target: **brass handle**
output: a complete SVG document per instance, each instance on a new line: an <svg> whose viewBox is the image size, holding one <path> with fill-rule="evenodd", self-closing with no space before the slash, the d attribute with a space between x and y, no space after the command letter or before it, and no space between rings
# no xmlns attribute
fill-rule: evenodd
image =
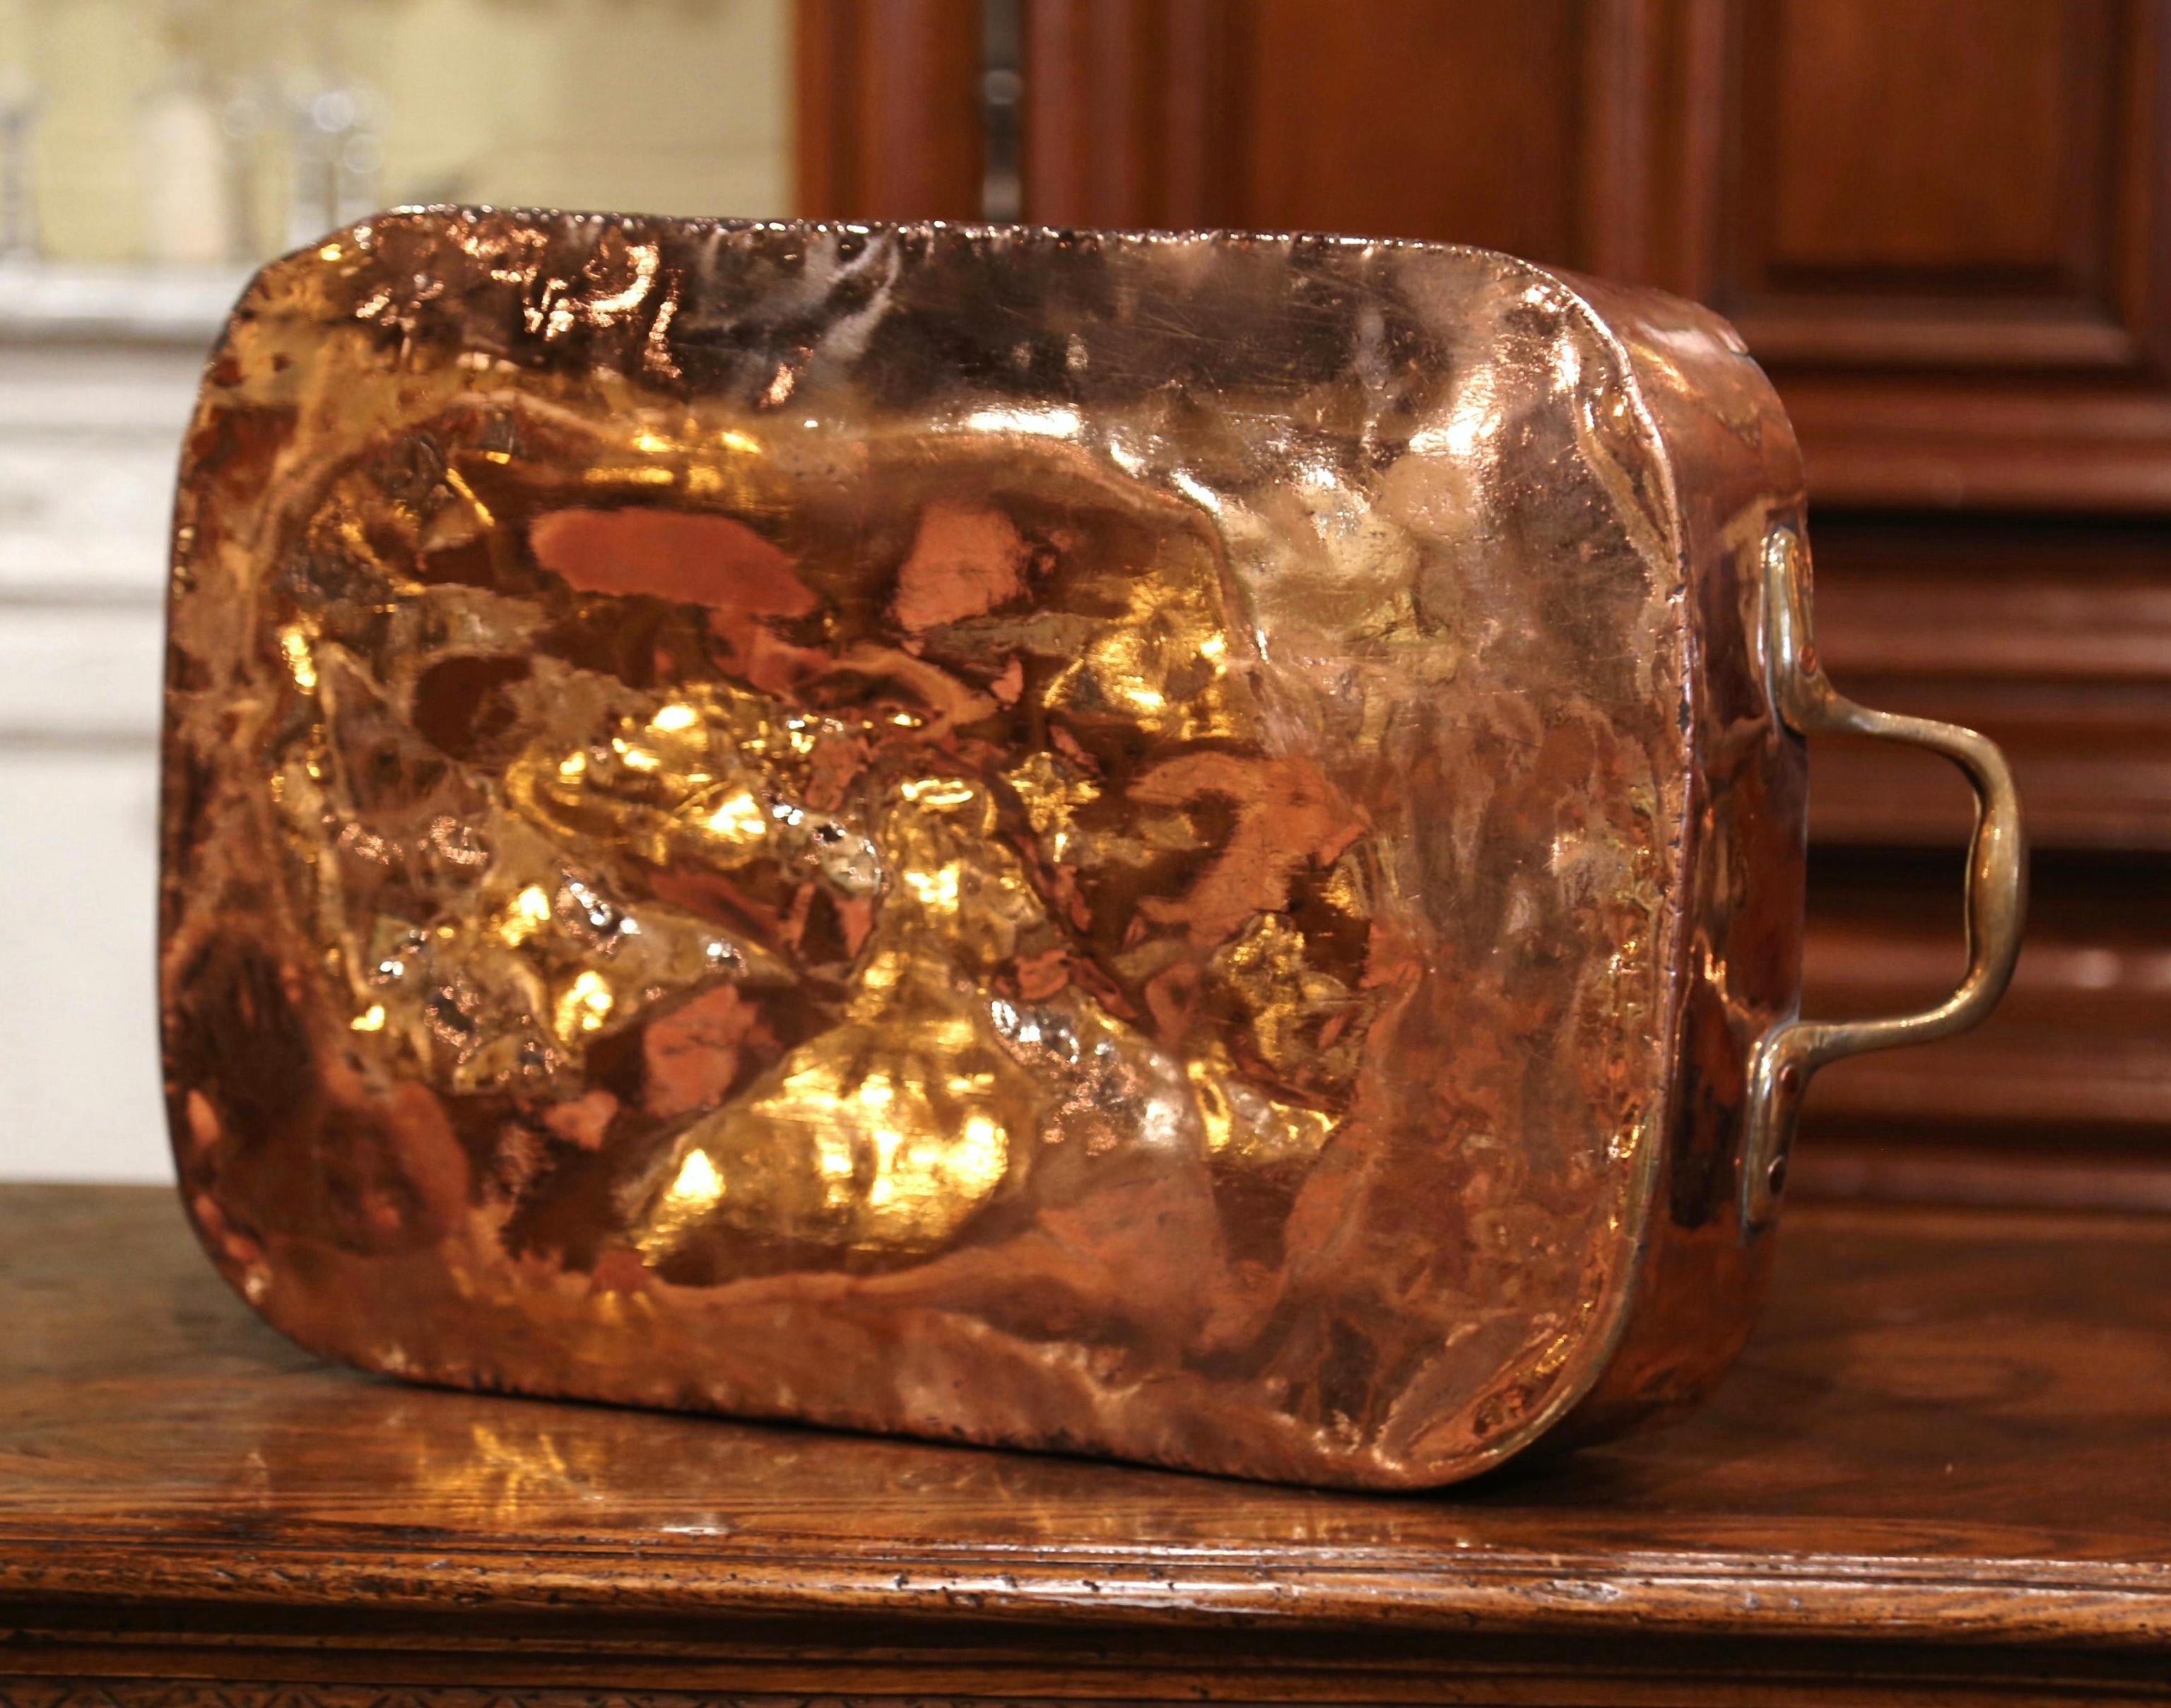
<svg viewBox="0 0 2171 1708"><path fill-rule="evenodd" d="M1812 639L1802 541L1788 528L1766 542L1764 602L1765 655L1776 712L1786 725L1802 736L1843 731L1923 747L1949 758L1966 774L1976 794L1977 811L1966 875L1967 971L1954 993L1932 1009L1898 1017L1850 1022L1792 1020L1776 1025L1760 1041L1750 1060L1740 1197L1745 1229L1759 1229L1771 1219L1782 1185L1802 1098L1816 1068L1840 1057L1943 1037L1966 1030L1983 1019L2006 989L2020 950L2025 910L2026 851L2017 795L2009 768L1999 748L1977 732L1943 722L1872 710L1840 694L1824 675Z"/></svg>

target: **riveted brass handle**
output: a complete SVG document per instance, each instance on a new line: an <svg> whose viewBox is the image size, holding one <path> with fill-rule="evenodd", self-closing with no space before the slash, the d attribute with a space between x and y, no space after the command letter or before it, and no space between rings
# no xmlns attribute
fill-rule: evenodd
<svg viewBox="0 0 2171 1708"><path fill-rule="evenodd" d="M2026 849L2012 773L1998 747L1975 731L1938 721L1872 710L1838 693L1822 672L1811 635L1804 543L1793 530L1777 531L1766 544L1764 602L1765 656L1776 712L1798 735L1847 732L1927 747L1954 761L1976 792L1977 816L1967 865L1965 913L1969 964L1960 984L1942 1004L1911 1015L1848 1022L1790 1020L1775 1026L1758 1042L1749 1068L1741 1191L1744 1227L1750 1230L1767 1223L1775 1208L1804 1094L1816 1068L1843 1057L1941 1038L1973 1027L1994 1007L2009 982L2020 948L2025 908Z"/></svg>

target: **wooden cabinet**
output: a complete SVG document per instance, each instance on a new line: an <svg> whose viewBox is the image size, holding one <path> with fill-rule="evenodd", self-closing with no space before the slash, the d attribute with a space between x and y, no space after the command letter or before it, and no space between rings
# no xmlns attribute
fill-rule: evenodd
<svg viewBox="0 0 2171 1708"><path fill-rule="evenodd" d="M1727 313L1774 376L1800 429L1811 475L1823 648L1841 683L1871 703L1976 724L2006 746L2018 767L2037 852L2036 924L2007 1008L1970 1040L1839 1068L1819 1083L1804 1171L1910 1192L2171 1199L2171 5L2148 0L801 0L801 163L805 210L840 217L977 216L988 165L976 115L1015 35L1021 215L1050 224L1327 229L1469 242L1679 291ZM1958 870L1967 796L1932 758L1824 743L1816 754L1809 1007L1873 1013L1918 1004L1959 967Z"/></svg>

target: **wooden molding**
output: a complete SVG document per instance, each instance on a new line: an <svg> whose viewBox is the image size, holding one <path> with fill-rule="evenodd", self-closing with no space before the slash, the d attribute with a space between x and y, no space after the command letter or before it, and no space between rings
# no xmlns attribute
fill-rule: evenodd
<svg viewBox="0 0 2171 1708"><path fill-rule="evenodd" d="M2066 1154L2050 1145L1999 1151L1946 1142L1907 1143L1888 1128L1836 1128L1829 1124L1806 1134L1789 1170L1788 1194L1796 1202L1865 1200L1896 1203L2036 1207L2077 1212L2171 1212L2171 1165L2159 1157Z"/></svg>
<svg viewBox="0 0 2171 1708"><path fill-rule="evenodd" d="M2005 747L2016 769L2031 838L2038 849L2171 850L2171 529L2158 522L1820 513L1813 520L1818 640L1836 682L1864 703L1979 727ZM1951 768L1932 757L1866 741L1820 740L1812 749L1812 833L1821 842L1862 846L1958 845L1970 822L1971 801Z"/></svg>
<svg viewBox="0 0 2171 1708"><path fill-rule="evenodd" d="M1962 1133L1987 1154L2008 1156L2054 1149L2072 1164L2096 1156L2144 1159L2171 1170L2163 1138L2171 1127L2171 859L2051 854L2038 859L2029 934L2009 992L1981 1029L1927 1047L1894 1051L1836 1065L1817 1079L1809 1097L1804 1127L1813 1137L1870 1133L1883 1145L1898 1131L1912 1141ZM1911 1011L1932 1004L1956 983L1963 968L1959 856L1813 849L1804 1011L1813 1015L1847 1018Z"/></svg>

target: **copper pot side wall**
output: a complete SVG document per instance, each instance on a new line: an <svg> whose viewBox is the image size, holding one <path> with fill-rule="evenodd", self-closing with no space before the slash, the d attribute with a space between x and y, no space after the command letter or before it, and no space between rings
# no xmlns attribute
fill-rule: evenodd
<svg viewBox="0 0 2171 1708"><path fill-rule="evenodd" d="M169 1096L183 1194L220 1269L269 1319L311 1347L418 1379L1101 1454L1262 1477L1383 1486L1450 1481L1519 1450L1607 1375L1591 1416L1696 1388L1746 1331L1759 1266L1723 1211L1745 1038L1791 999L1799 929L1800 755L1774 742L1745 643L1747 533L1799 507L1791 442L1766 390L1717 323L1474 251L1332 239L766 226L441 210L389 215L266 270L235 313L191 431L178 513L169 683L162 965Z"/></svg>

